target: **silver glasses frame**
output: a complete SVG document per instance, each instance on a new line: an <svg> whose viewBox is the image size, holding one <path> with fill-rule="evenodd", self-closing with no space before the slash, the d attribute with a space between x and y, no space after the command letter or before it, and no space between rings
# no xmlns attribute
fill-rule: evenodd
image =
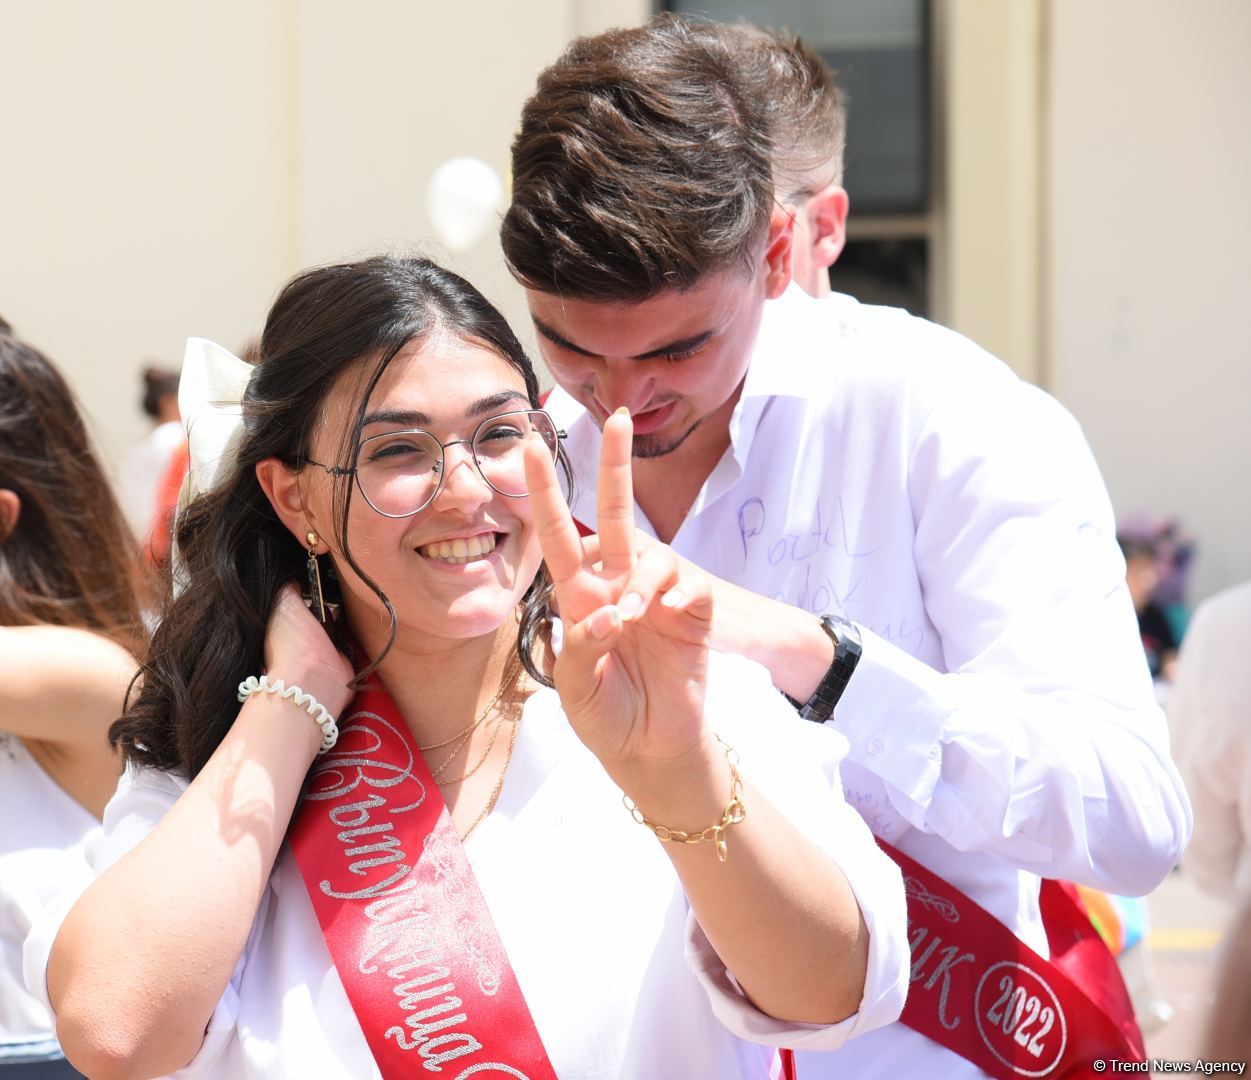
<svg viewBox="0 0 1251 1080"><path fill-rule="evenodd" d="M474 447L479 435L487 426L509 416L542 414L555 433L556 443L552 450L553 460L558 460L561 442L567 438L567 432L559 427L545 409L512 409L487 417L478 424L469 438L442 442L430 431L418 427L385 432L362 439L356 446L354 457L358 458L365 447L371 442L403 435L421 435L429 437L440 449L438 459L430 469L438 477L429 498L414 510L401 514L389 513L378 508L369 497L361 482L358 467L329 466L308 457L302 458L303 464L315 466L336 477L353 476L357 488L367 504L376 514L391 519L405 519L420 513L432 503L442 489L445 476L446 448L462 444L468 447L476 472L491 490L502 496L510 498L526 498L529 493L515 494L500 490L489 479Z"/></svg>

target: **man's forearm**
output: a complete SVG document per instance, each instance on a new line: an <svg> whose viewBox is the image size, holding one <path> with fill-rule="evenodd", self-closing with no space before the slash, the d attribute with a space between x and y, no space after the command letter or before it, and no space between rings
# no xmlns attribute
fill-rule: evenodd
<svg viewBox="0 0 1251 1080"><path fill-rule="evenodd" d="M719 650L744 655L770 670L774 685L799 702L807 701L816 690L834 660L834 648L818 617L797 607L762 596L732 583L714 579L713 645Z"/></svg>

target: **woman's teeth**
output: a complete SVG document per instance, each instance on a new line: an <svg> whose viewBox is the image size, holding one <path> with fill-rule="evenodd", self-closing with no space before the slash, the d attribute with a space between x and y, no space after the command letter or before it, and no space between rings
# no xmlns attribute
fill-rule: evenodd
<svg viewBox="0 0 1251 1080"><path fill-rule="evenodd" d="M491 553L497 547L494 533L487 533L471 537L433 543L419 548L419 552L424 556L456 564L462 564Z"/></svg>

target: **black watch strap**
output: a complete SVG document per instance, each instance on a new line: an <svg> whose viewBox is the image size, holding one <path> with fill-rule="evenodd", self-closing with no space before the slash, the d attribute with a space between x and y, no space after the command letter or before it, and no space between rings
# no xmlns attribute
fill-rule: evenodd
<svg viewBox="0 0 1251 1080"><path fill-rule="evenodd" d="M821 626L830 638L834 646L834 659L813 695L803 705L792 698L788 698L797 709L801 718L821 723L830 718L856 667L861 655L861 639L856 625L838 616L826 614L821 617Z"/></svg>

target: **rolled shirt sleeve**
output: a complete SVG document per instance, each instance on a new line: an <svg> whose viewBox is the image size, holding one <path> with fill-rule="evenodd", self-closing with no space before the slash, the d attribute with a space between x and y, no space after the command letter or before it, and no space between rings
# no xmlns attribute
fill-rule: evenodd
<svg viewBox="0 0 1251 1080"><path fill-rule="evenodd" d="M908 984L909 959L903 879L897 865L882 852L862 818L844 801L838 766L848 751L845 738L832 729L801 720L773 688L766 670L740 658L714 657L718 674L734 674L729 678L710 679L709 711L716 729L739 753L741 774L809 839L834 859L850 884L870 933L865 988L857 1012L835 1025L811 1025L777 1020L755 1008L711 946L692 913L687 916L687 961L708 993L716 1017L727 1029L750 1042L810 1050L834 1050L853 1037L893 1022L901 1015Z"/></svg>

